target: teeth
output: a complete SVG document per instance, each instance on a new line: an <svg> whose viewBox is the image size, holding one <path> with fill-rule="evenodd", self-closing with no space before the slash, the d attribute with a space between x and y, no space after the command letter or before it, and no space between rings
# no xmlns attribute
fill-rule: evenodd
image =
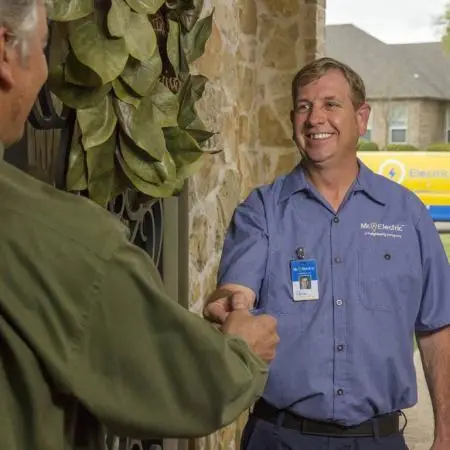
<svg viewBox="0 0 450 450"><path fill-rule="evenodd" d="M309 135L310 138L319 140L324 139L326 139L332 135L331 133L314 133Z"/></svg>

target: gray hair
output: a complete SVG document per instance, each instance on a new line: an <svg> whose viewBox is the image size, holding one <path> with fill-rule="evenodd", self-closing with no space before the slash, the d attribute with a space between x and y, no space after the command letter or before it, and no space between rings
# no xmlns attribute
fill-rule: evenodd
<svg viewBox="0 0 450 450"><path fill-rule="evenodd" d="M39 0L0 0L0 26L3 26L8 29L12 36L11 44L20 46L21 55L25 58L27 57L28 49L28 41L30 33L33 32L37 24L37 8Z"/></svg>

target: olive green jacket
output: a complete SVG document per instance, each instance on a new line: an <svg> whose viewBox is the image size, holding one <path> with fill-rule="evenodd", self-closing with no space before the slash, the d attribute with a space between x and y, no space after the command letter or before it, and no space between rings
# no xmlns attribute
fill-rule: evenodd
<svg viewBox="0 0 450 450"><path fill-rule="evenodd" d="M166 296L158 272L148 255L128 242L126 230L117 218L88 200L59 191L30 177L0 160L0 450L46 450L99 449L100 421L114 434L138 438L153 437L190 437L206 435L231 422L261 394L266 380L267 366L237 337L224 336L207 322L185 310ZM79 411L87 411L81 423Z"/></svg>

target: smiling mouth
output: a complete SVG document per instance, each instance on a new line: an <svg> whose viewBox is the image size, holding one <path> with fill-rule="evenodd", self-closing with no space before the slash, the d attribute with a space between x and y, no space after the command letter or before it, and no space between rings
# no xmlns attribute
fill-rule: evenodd
<svg viewBox="0 0 450 450"><path fill-rule="evenodd" d="M329 138L334 134L332 133L328 133L322 132L320 133L310 133L306 134L306 136L308 139L317 140L324 140Z"/></svg>

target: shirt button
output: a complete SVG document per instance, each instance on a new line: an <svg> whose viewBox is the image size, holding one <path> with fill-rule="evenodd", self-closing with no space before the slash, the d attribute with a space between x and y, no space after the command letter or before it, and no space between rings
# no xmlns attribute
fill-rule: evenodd
<svg viewBox="0 0 450 450"><path fill-rule="evenodd" d="M341 299L337 299L336 301L336 305L338 306L342 306L343 304L343 300Z"/></svg>
<svg viewBox="0 0 450 450"><path fill-rule="evenodd" d="M344 350L344 345L341 344L337 346L337 350L340 352Z"/></svg>
<svg viewBox="0 0 450 450"><path fill-rule="evenodd" d="M341 263L341 261L342 261L340 257L335 257L334 259L335 263Z"/></svg>
<svg viewBox="0 0 450 450"><path fill-rule="evenodd" d="M343 389L338 389L337 391L337 395L340 396L342 396L344 393Z"/></svg>
<svg viewBox="0 0 450 450"><path fill-rule="evenodd" d="M335 216L333 219L334 223L339 223L340 220L339 217Z"/></svg>
<svg viewBox="0 0 450 450"><path fill-rule="evenodd" d="M390 260L391 259L391 255L388 253L387 252L384 256L384 257L386 260Z"/></svg>

